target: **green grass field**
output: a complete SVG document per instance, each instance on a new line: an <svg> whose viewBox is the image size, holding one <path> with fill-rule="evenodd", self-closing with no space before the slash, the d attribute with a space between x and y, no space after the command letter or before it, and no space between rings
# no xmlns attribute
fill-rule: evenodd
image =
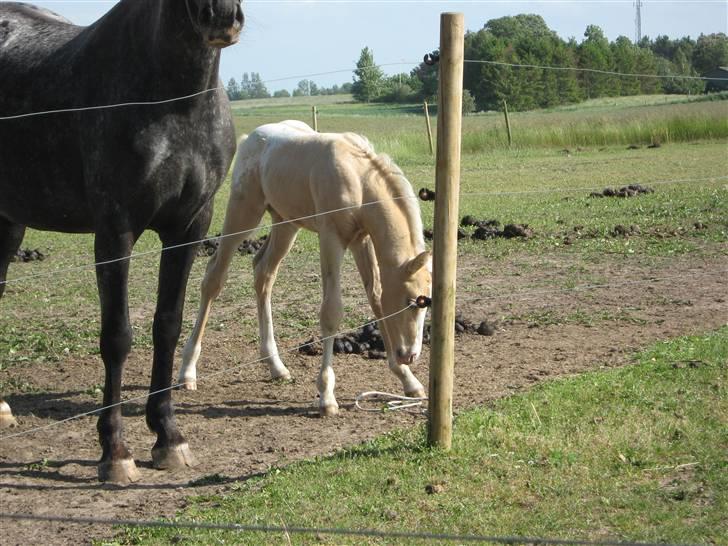
<svg viewBox="0 0 728 546"><path fill-rule="evenodd" d="M456 419L452 454L426 449L423 429L400 432L326 458L302 462L232 486L226 495L196 497L178 517L179 521L281 526L325 527L501 536L520 536L573 539L725 544L728 532L725 514L728 509L727 432L728 327L710 334L662 342L637 355L627 368L549 382L530 391L463 414ZM128 529L123 544L183 543L188 544L232 543L237 544L287 543L285 536L205 531ZM415 544L423 541L292 535L293 544Z"/></svg>

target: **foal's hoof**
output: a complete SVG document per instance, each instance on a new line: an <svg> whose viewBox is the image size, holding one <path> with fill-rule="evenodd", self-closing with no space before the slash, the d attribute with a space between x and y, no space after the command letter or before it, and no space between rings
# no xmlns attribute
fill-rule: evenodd
<svg viewBox="0 0 728 546"><path fill-rule="evenodd" d="M172 470L177 470L182 468L195 466L197 463L191 452L187 443L184 443L179 445L152 449L152 453L153 467L157 469Z"/></svg>
<svg viewBox="0 0 728 546"><path fill-rule="evenodd" d="M319 410L320 416L324 418L327 417L334 417L338 415L339 411L338 404L334 403L333 405L323 405L319 406Z"/></svg>
<svg viewBox="0 0 728 546"><path fill-rule="evenodd" d="M140 475L133 459L129 459L113 460L100 462L98 466L98 478L100 482L111 483L119 485L127 485L140 479Z"/></svg>
<svg viewBox="0 0 728 546"><path fill-rule="evenodd" d="M179 389L181 390L196 391L197 389L197 383L196 379L183 379L180 383Z"/></svg>
<svg viewBox="0 0 728 546"><path fill-rule="evenodd" d="M17 426L17 422L12 414L10 406L4 401L0 401L0 429L8 428Z"/></svg>
<svg viewBox="0 0 728 546"><path fill-rule="evenodd" d="M412 391L405 391L405 396L413 398L426 398L426 394L423 387Z"/></svg>

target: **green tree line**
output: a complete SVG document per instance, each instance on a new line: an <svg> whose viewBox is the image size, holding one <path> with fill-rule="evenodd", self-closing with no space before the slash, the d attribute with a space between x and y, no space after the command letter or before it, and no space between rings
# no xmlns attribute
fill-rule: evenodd
<svg viewBox="0 0 728 546"><path fill-rule="evenodd" d="M489 20L479 31L467 32L465 38L465 58L472 61L557 67L565 70L550 70L483 63L466 63L464 77L466 111L499 109L505 99L513 110L544 108L598 97L661 93L700 93L705 91L707 82L684 77L705 76L721 66L728 66L728 37L723 33L702 35L696 40L686 37L678 39L660 36L653 40L646 37L637 44L622 35L610 43L601 28L595 25L588 25L581 41L564 40L549 28L540 15L522 14ZM357 64L352 91L356 100L364 102L409 102L435 98L437 91L437 67L422 63L409 73L386 76L376 67L373 52L365 47ZM631 77L596 72L568 70L570 67L598 71L675 77L667 78Z"/></svg>

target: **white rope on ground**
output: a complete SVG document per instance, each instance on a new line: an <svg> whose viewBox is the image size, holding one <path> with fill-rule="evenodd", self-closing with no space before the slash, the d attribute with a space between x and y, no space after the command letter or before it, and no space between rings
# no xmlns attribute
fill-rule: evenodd
<svg viewBox="0 0 728 546"><path fill-rule="evenodd" d="M197 240L143 252L133 253L128 256L66 268L59 268L52 271L13 278L0 281L0 286L40 278L44 278L83 270L157 254L176 249L251 233L281 225L295 223L300 221L313 219L327 215L392 201L408 199L418 199L417 195L395 197L344 207L289 220L267 224L236 232ZM476 192L462 193L460 197L483 196L510 196L597 190L601 188L595 187L567 188L558 188L518 191ZM661 185L670 184L678 184L696 182L708 182L728 180L728 175L702 178L649 181L637 182L641 184Z"/></svg>
<svg viewBox="0 0 728 546"><path fill-rule="evenodd" d="M410 397L386 392L376 391L366 391L358 395L355 399L354 403L356 409L367 412L381 413L384 411L396 411L422 406L423 402L429 399L426 397ZM364 408L359 404L364 401L379 402L384 402L384 406L377 408ZM422 409L418 413L426 413L426 410Z"/></svg>
<svg viewBox="0 0 728 546"><path fill-rule="evenodd" d="M169 387L146 393L142 395L126 399L114 404L104 406L85 412L68 417L56 422L11 434L0 436L0 441L28 435L55 427L74 420L99 413L106 410L143 400L155 395L176 389L185 385L185 382L174 384ZM369 321L358 327L347 329L325 337L284 350L282 353L294 353L315 343L331 339L344 334L353 332L366 326L385 321L412 308L412 304L379 319ZM273 355L267 355L253 360L211 373L197 379L198 383L208 381L214 378L263 361Z"/></svg>
<svg viewBox="0 0 728 546"><path fill-rule="evenodd" d="M214 530L244 532L274 533L287 535L291 533L297 534L350 536L405 539L414 539L438 541L473 542L516 545L527 544L537 544L561 546L683 546L678 544L662 543L647 543L623 541L594 541L574 539L554 539L522 536L504 537L476 535L457 535L453 534L398 531L387 531L363 529L328 528L312 528L296 526L275 526L177 521L143 520L83 517L71 517L47 515L0 513L0 519L9 520L104 525L114 526L121 525L136 527L202 530Z"/></svg>

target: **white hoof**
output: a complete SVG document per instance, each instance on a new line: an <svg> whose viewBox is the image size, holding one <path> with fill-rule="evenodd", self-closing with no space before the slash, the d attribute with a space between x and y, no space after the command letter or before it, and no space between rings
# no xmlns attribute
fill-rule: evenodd
<svg viewBox="0 0 728 546"><path fill-rule="evenodd" d="M321 404L319 407L319 412L321 417L336 417L339 413L339 405L335 402L332 404L325 404L327 405Z"/></svg>
<svg viewBox="0 0 728 546"><path fill-rule="evenodd" d="M196 391L197 389L197 383L196 379L182 379L180 382L180 390Z"/></svg>
<svg viewBox="0 0 728 546"><path fill-rule="evenodd" d="M4 401L0 401L0 429L15 427L17 426L17 422L12 414L10 406Z"/></svg>

